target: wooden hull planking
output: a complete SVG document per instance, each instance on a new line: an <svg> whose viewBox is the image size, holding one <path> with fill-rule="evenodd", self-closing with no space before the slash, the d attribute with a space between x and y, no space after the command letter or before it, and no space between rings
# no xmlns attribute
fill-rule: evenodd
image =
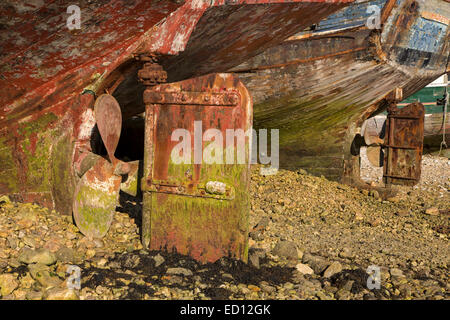
<svg viewBox="0 0 450 320"><path fill-rule="evenodd" d="M359 154L352 149L355 137L366 119L386 109L389 96L395 88L402 88L404 98L408 97L446 72L449 53L449 43L448 24L450 16L450 2L437 0L421 1L372 1L354 4L329 18L331 22L321 21L315 31L302 33L287 40L280 45L269 49L232 70L237 73L249 89L254 99L254 128L280 129L280 166L286 168L303 168L314 174L349 183L359 183ZM359 13L365 13L368 6L373 4L384 4L381 30L371 30L365 26L367 14L361 19Z"/></svg>
<svg viewBox="0 0 450 320"><path fill-rule="evenodd" d="M47 2L32 0L4 1L0 4L0 24L4 31L0 39L0 194L8 194L14 200L38 203L66 214L71 214L74 190L84 162L94 140L93 94L101 94L109 90L121 105L124 121L145 110L141 97L145 87L137 81L137 71L144 64L135 58L147 53L155 54L169 71L169 76L177 80L226 70L257 54L270 45L276 45L287 37L354 1L352 0L239 0L231 2L223 0L149 1L145 0L117 1L80 1L76 4L81 8L82 30L67 30L67 7L74 3L67 0ZM80 146L87 147L88 152L83 153Z"/></svg>

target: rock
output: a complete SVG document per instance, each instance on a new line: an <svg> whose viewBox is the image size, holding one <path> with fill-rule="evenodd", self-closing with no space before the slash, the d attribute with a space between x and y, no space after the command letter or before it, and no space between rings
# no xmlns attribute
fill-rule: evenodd
<svg viewBox="0 0 450 320"><path fill-rule="evenodd" d="M264 236L263 236L262 232L258 231L251 231L249 234L250 238L254 240L255 241L260 241L264 240Z"/></svg>
<svg viewBox="0 0 450 320"><path fill-rule="evenodd" d="M400 210L395 213L395 214L400 217L404 217L409 215L410 214L408 210Z"/></svg>
<svg viewBox="0 0 450 320"><path fill-rule="evenodd" d="M20 283L20 284L23 288L27 288L27 289L31 288L31 287L35 282L34 280L28 272L26 275L19 279Z"/></svg>
<svg viewBox="0 0 450 320"><path fill-rule="evenodd" d="M46 289L59 286L61 285L63 281L55 274L51 272L48 266L41 264L32 264L28 267L32 278L38 282L42 287Z"/></svg>
<svg viewBox="0 0 450 320"><path fill-rule="evenodd" d="M129 255L125 260L123 263L124 267L129 268L135 268L139 265L140 261L140 257L137 255Z"/></svg>
<svg viewBox="0 0 450 320"><path fill-rule="evenodd" d="M177 268L168 268L166 274L171 275L175 275L192 276L193 274L193 272L191 270L184 268L179 267Z"/></svg>
<svg viewBox="0 0 450 320"><path fill-rule="evenodd" d="M92 241L96 248L100 248L104 247L104 242L100 239L93 239L93 241Z"/></svg>
<svg viewBox="0 0 450 320"><path fill-rule="evenodd" d="M440 214L438 213L440 213L438 208L434 207L430 208L429 208L425 210L425 214L435 216Z"/></svg>
<svg viewBox="0 0 450 320"><path fill-rule="evenodd" d="M341 288L347 291L351 291L352 288L355 282L354 280L349 280L344 284L345 285Z"/></svg>
<svg viewBox="0 0 450 320"><path fill-rule="evenodd" d="M15 300L25 300L27 291L20 289L16 289L13 293L14 297L15 295Z"/></svg>
<svg viewBox="0 0 450 320"><path fill-rule="evenodd" d="M87 249L93 248L97 246L96 245L93 241L93 240L87 237L83 237L78 241L78 245L79 247L83 247Z"/></svg>
<svg viewBox="0 0 450 320"><path fill-rule="evenodd" d="M248 285L248 289L249 289L254 292L258 292L261 291L261 288L257 287L259 286L251 285L252 284Z"/></svg>
<svg viewBox="0 0 450 320"><path fill-rule="evenodd" d="M356 212L354 216L354 217L356 221L360 221L364 219L364 215L360 212Z"/></svg>
<svg viewBox="0 0 450 320"><path fill-rule="evenodd" d="M339 257L344 258L350 259L354 257L354 255L351 249L346 247L342 249L339 254Z"/></svg>
<svg viewBox="0 0 450 320"><path fill-rule="evenodd" d="M397 203L400 202L401 199L399 197L395 196L393 197L386 198L388 199L386 200L393 203Z"/></svg>
<svg viewBox="0 0 450 320"><path fill-rule="evenodd" d="M266 256L265 250L260 248L250 248L249 251L248 256L249 254L249 260L250 264L256 268L259 268L260 266L260 259L264 259Z"/></svg>
<svg viewBox="0 0 450 320"><path fill-rule="evenodd" d="M314 270L307 265L305 264L300 263L296 265L296 270L302 274L306 275L307 274L311 275L314 274Z"/></svg>
<svg viewBox="0 0 450 320"><path fill-rule="evenodd" d="M1 296L6 296L12 293L19 285L19 284L16 277L12 274L1 274L0 277L0 290Z"/></svg>
<svg viewBox="0 0 450 320"><path fill-rule="evenodd" d="M277 256L282 257L287 259L296 260L300 257L299 256L296 245L292 242L288 241L279 241L276 245L272 251L272 254Z"/></svg>
<svg viewBox="0 0 450 320"><path fill-rule="evenodd" d="M6 203L9 204L11 203L11 201L9 197L5 195L1 196L0 197L0 204Z"/></svg>
<svg viewBox="0 0 450 320"><path fill-rule="evenodd" d="M28 293L27 291L25 298L28 300L42 300L43 296L43 293L39 291L29 291Z"/></svg>
<svg viewBox="0 0 450 320"><path fill-rule="evenodd" d="M85 255L86 259L90 259L94 257L96 254L97 253L96 250L92 249L87 249Z"/></svg>
<svg viewBox="0 0 450 320"><path fill-rule="evenodd" d="M75 252L73 249L65 247L63 247L57 251L55 255L57 260L64 263L74 263L76 259L75 258Z"/></svg>
<svg viewBox="0 0 450 320"><path fill-rule="evenodd" d="M52 238L45 243L44 248L49 250L50 252L54 253L61 249L62 245L62 239L58 239Z"/></svg>
<svg viewBox="0 0 450 320"><path fill-rule="evenodd" d="M47 300L79 300L79 297L76 291L77 290L59 287L55 287L57 288L52 288L46 291L44 295L44 299Z"/></svg>
<svg viewBox="0 0 450 320"><path fill-rule="evenodd" d="M323 258L319 256L315 256L308 253L303 254L303 258L302 262L307 264L313 269L316 274L321 274L329 265L329 263Z"/></svg>
<svg viewBox="0 0 450 320"><path fill-rule="evenodd" d="M255 231L260 231L264 230L268 227L270 222L270 218L266 216L262 217L253 229ZM263 212L262 212L263 214L265 213ZM261 209L260 211L262 211Z"/></svg>
<svg viewBox="0 0 450 320"><path fill-rule="evenodd" d="M97 266L100 267L104 267L108 262L105 258L100 258L97 262Z"/></svg>
<svg viewBox="0 0 450 320"><path fill-rule="evenodd" d="M155 267L159 267L161 265L165 262L165 259L159 254L158 254L155 256L151 258L155 261Z"/></svg>
<svg viewBox="0 0 450 320"><path fill-rule="evenodd" d="M329 278L338 273L342 271L342 266L339 262L335 261L336 262L331 263L324 272L324 276L325 278Z"/></svg>
<svg viewBox="0 0 450 320"><path fill-rule="evenodd" d="M228 273L224 273L223 275L222 273L222 278L232 280L234 279L232 275Z"/></svg>
<svg viewBox="0 0 450 320"><path fill-rule="evenodd" d="M38 245L38 244L35 239L32 238L28 236L25 236L22 240L25 245L32 248L36 248Z"/></svg>
<svg viewBox="0 0 450 320"><path fill-rule="evenodd" d="M394 277L404 277L402 270L401 270L397 268L391 268L390 271L391 276Z"/></svg>
<svg viewBox="0 0 450 320"><path fill-rule="evenodd" d="M55 263L56 259L55 255L48 250L43 248L38 249L34 250L27 248L23 248L21 252L18 257L19 261L26 264L39 263L47 265L51 265Z"/></svg>
<svg viewBox="0 0 450 320"><path fill-rule="evenodd" d="M292 290L294 288L294 284L290 282L286 282L283 286L284 288L288 290Z"/></svg>
<svg viewBox="0 0 450 320"><path fill-rule="evenodd" d="M250 254L249 252L249 256L248 260L251 266L255 267L255 268L259 269L260 265L259 260L259 256L254 254Z"/></svg>
<svg viewBox="0 0 450 320"><path fill-rule="evenodd" d="M337 291L335 295L338 300L350 300L351 298L351 294L348 290L344 289L341 289Z"/></svg>
<svg viewBox="0 0 450 320"><path fill-rule="evenodd" d="M50 271L50 267L46 265L39 263L35 264L32 264L28 265L28 269L32 278L34 279L37 272L46 271Z"/></svg>
<svg viewBox="0 0 450 320"><path fill-rule="evenodd" d="M7 240L9 244L9 247L12 249L16 249L18 245L18 241L15 237L11 236L9 236L8 235Z"/></svg>
<svg viewBox="0 0 450 320"><path fill-rule="evenodd" d="M259 286L262 290L263 291L269 294L274 293L276 290L276 288L272 286L270 286L267 282L263 281L261 282L260 282Z"/></svg>
<svg viewBox="0 0 450 320"><path fill-rule="evenodd" d="M315 296L320 300L332 300L331 298L327 296L324 292L320 291L318 291Z"/></svg>
<svg viewBox="0 0 450 320"><path fill-rule="evenodd" d="M380 225L382 222L383 221L379 218L376 218L376 219L369 221L369 225L372 227L376 227Z"/></svg>

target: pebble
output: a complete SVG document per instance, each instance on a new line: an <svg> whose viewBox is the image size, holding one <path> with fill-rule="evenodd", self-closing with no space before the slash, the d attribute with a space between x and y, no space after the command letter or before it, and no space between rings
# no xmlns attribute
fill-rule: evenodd
<svg viewBox="0 0 450 320"><path fill-rule="evenodd" d="M79 300L79 297L77 292L73 289L57 287L58 288L52 288L46 291L44 295L43 296L44 300Z"/></svg>
<svg viewBox="0 0 450 320"><path fill-rule="evenodd" d="M57 260L61 262L68 263L72 263L76 260L75 257L75 252L73 249L65 247L63 247L57 251L55 255Z"/></svg>
<svg viewBox="0 0 450 320"><path fill-rule="evenodd" d="M6 296L12 293L19 285L17 279L14 275L10 274L0 274L0 290L1 296Z"/></svg>
<svg viewBox="0 0 450 320"><path fill-rule="evenodd" d="M279 241L276 245L272 251L272 254L281 257L288 259L294 260L298 260L299 259L299 255L297 250L297 246L293 242L289 241Z"/></svg>
<svg viewBox="0 0 450 320"><path fill-rule="evenodd" d="M433 216L435 216L439 215L440 212L438 208L432 207L434 208L429 208L425 210L425 214Z"/></svg>
<svg viewBox="0 0 450 320"><path fill-rule="evenodd" d="M25 298L28 300L42 300L43 296L43 292L39 291L28 291L26 294Z"/></svg>
<svg viewBox="0 0 450 320"><path fill-rule="evenodd" d="M39 263L47 265L51 265L55 263L56 259L55 255L48 250L44 248L37 249L35 250L28 248L24 247L18 257L19 261L26 264Z"/></svg>
<svg viewBox="0 0 450 320"><path fill-rule="evenodd" d="M319 256L312 255L306 252L303 256L302 262L309 265L312 268L316 274L321 274L329 265L329 263L323 258Z"/></svg>
<svg viewBox="0 0 450 320"><path fill-rule="evenodd" d="M354 255L351 249L346 247L342 249L339 253L339 257L344 258L345 258L349 259L354 257Z"/></svg>
<svg viewBox="0 0 450 320"><path fill-rule="evenodd" d="M390 275L393 277L404 277L403 271L397 268L391 268L390 271Z"/></svg>
<svg viewBox="0 0 450 320"><path fill-rule="evenodd" d="M161 265L165 262L165 259L159 254L155 255L157 256L152 257L155 262L155 267L159 267Z"/></svg>
<svg viewBox="0 0 450 320"><path fill-rule="evenodd" d="M166 274L171 275L175 275L192 276L193 274L194 273L190 270L185 268L181 268L179 267L177 268L168 268Z"/></svg>
<svg viewBox="0 0 450 320"><path fill-rule="evenodd" d="M296 265L296 270L302 274L306 275L307 274L311 275L314 274L314 270L307 265L305 264L300 263Z"/></svg>
<svg viewBox="0 0 450 320"><path fill-rule="evenodd" d="M338 273L342 271L342 266L339 262L335 261L330 264L324 272L324 276L325 278L329 278Z"/></svg>
<svg viewBox="0 0 450 320"><path fill-rule="evenodd" d="M380 201L366 196L355 188L308 175L302 169L296 172L281 170L274 176L261 177L258 172L252 175L250 225L259 228L249 252L249 265L253 256L258 257L259 270L226 258L224 264L213 264L214 268L201 266L206 272L195 271L195 276L184 277L198 268L183 258L179 261L166 257L166 253L149 253L143 250L139 240L138 228L130 213L116 212L111 229L101 242L84 238L67 218L34 205L7 203L0 204L0 272L13 275L19 286L2 299L40 299L52 297L66 298L73 293L66 291L66 268L73 253L82 270L82 290L74 293L83 300L98 299L212 299L219 292L218 297L228 299L380 299L366 289L356 293L361 286L365 288L365 270L371 263L382 267L382 282L391 299L448 299L447 255L444 249L449 238L441 232L441 239L434 230L435 226L447 224L443 212L433 217L425 213L426 209L448 207L448 164L443 165L440 160L428 168L429 157L424 155L423 178L416 189L400 189L399 201ZM57 261L49 265L30 263L27 269L18 259L24 248L32 250L43 246L53 254ZM283 241L291 242L296 248L297 254L289 254L293 259L271 254L278 243ZM339 282L334 283L334 277L326 278L325 273L338 258L346 259L345 271L339 274ZM153 261L166 269L185 269L189 272L160 275L161 269L152 274ZM33 275L38 278L36 268L55 283L49 285L35 280ZM297 268L300 262L315 273L301 273ZM376 229L368 226L378 218L381 222ZM404 276L396 276L395 268L405 270ZM441 170L442 174L433 176L427 172ZM308 253L302 254L298 248L308 248ZM361 275L351 268L361 268ZM402 210L409 214L397 215ZM64 252L68 253L69 258L64 258Z"/></svg>

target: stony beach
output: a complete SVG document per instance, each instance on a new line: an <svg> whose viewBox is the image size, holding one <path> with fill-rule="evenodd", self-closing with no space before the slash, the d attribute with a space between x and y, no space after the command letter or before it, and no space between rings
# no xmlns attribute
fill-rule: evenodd
<svg viewBox="0 0 450 320"><path fill-rule="evenodd" d="M450 161L446 158L424 156L421 182L414 188L396 188L397 195L384 201L376 193L363 191L299 171L280 170L275 176L260 176L257 167L253 168L251 188L250 238L249 264L224 258L212 264L201 265L188 257L166 252L150 252L143 250L139 238L139 199L129 198L118 208L111 229L103 240L89 240L80 233L70 218L32 204L12 203L5 197L0 197L0 299L16 300L67 299L95 300L126 299L332 299L424 299L441 300L450 298L449 265ZM362 179L380 185L381 170L368 165L363 157ZM369 266L379 268L381 277L380 288L370 290L367 286ZM80 273L80 288L73 287L74 272L78 266Z"/></svg>

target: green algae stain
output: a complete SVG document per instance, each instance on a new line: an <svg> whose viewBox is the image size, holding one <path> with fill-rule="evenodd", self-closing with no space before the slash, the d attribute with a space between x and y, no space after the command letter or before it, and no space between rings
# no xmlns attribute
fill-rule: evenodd
<svg viewBox="0 0 450 320"><path fill-rule="evenodd" d="M18 172L13 154L13 146L8 146L5 142L6 138L0 138L0 194L19 193L18 179L19 181Z"/></svg>

